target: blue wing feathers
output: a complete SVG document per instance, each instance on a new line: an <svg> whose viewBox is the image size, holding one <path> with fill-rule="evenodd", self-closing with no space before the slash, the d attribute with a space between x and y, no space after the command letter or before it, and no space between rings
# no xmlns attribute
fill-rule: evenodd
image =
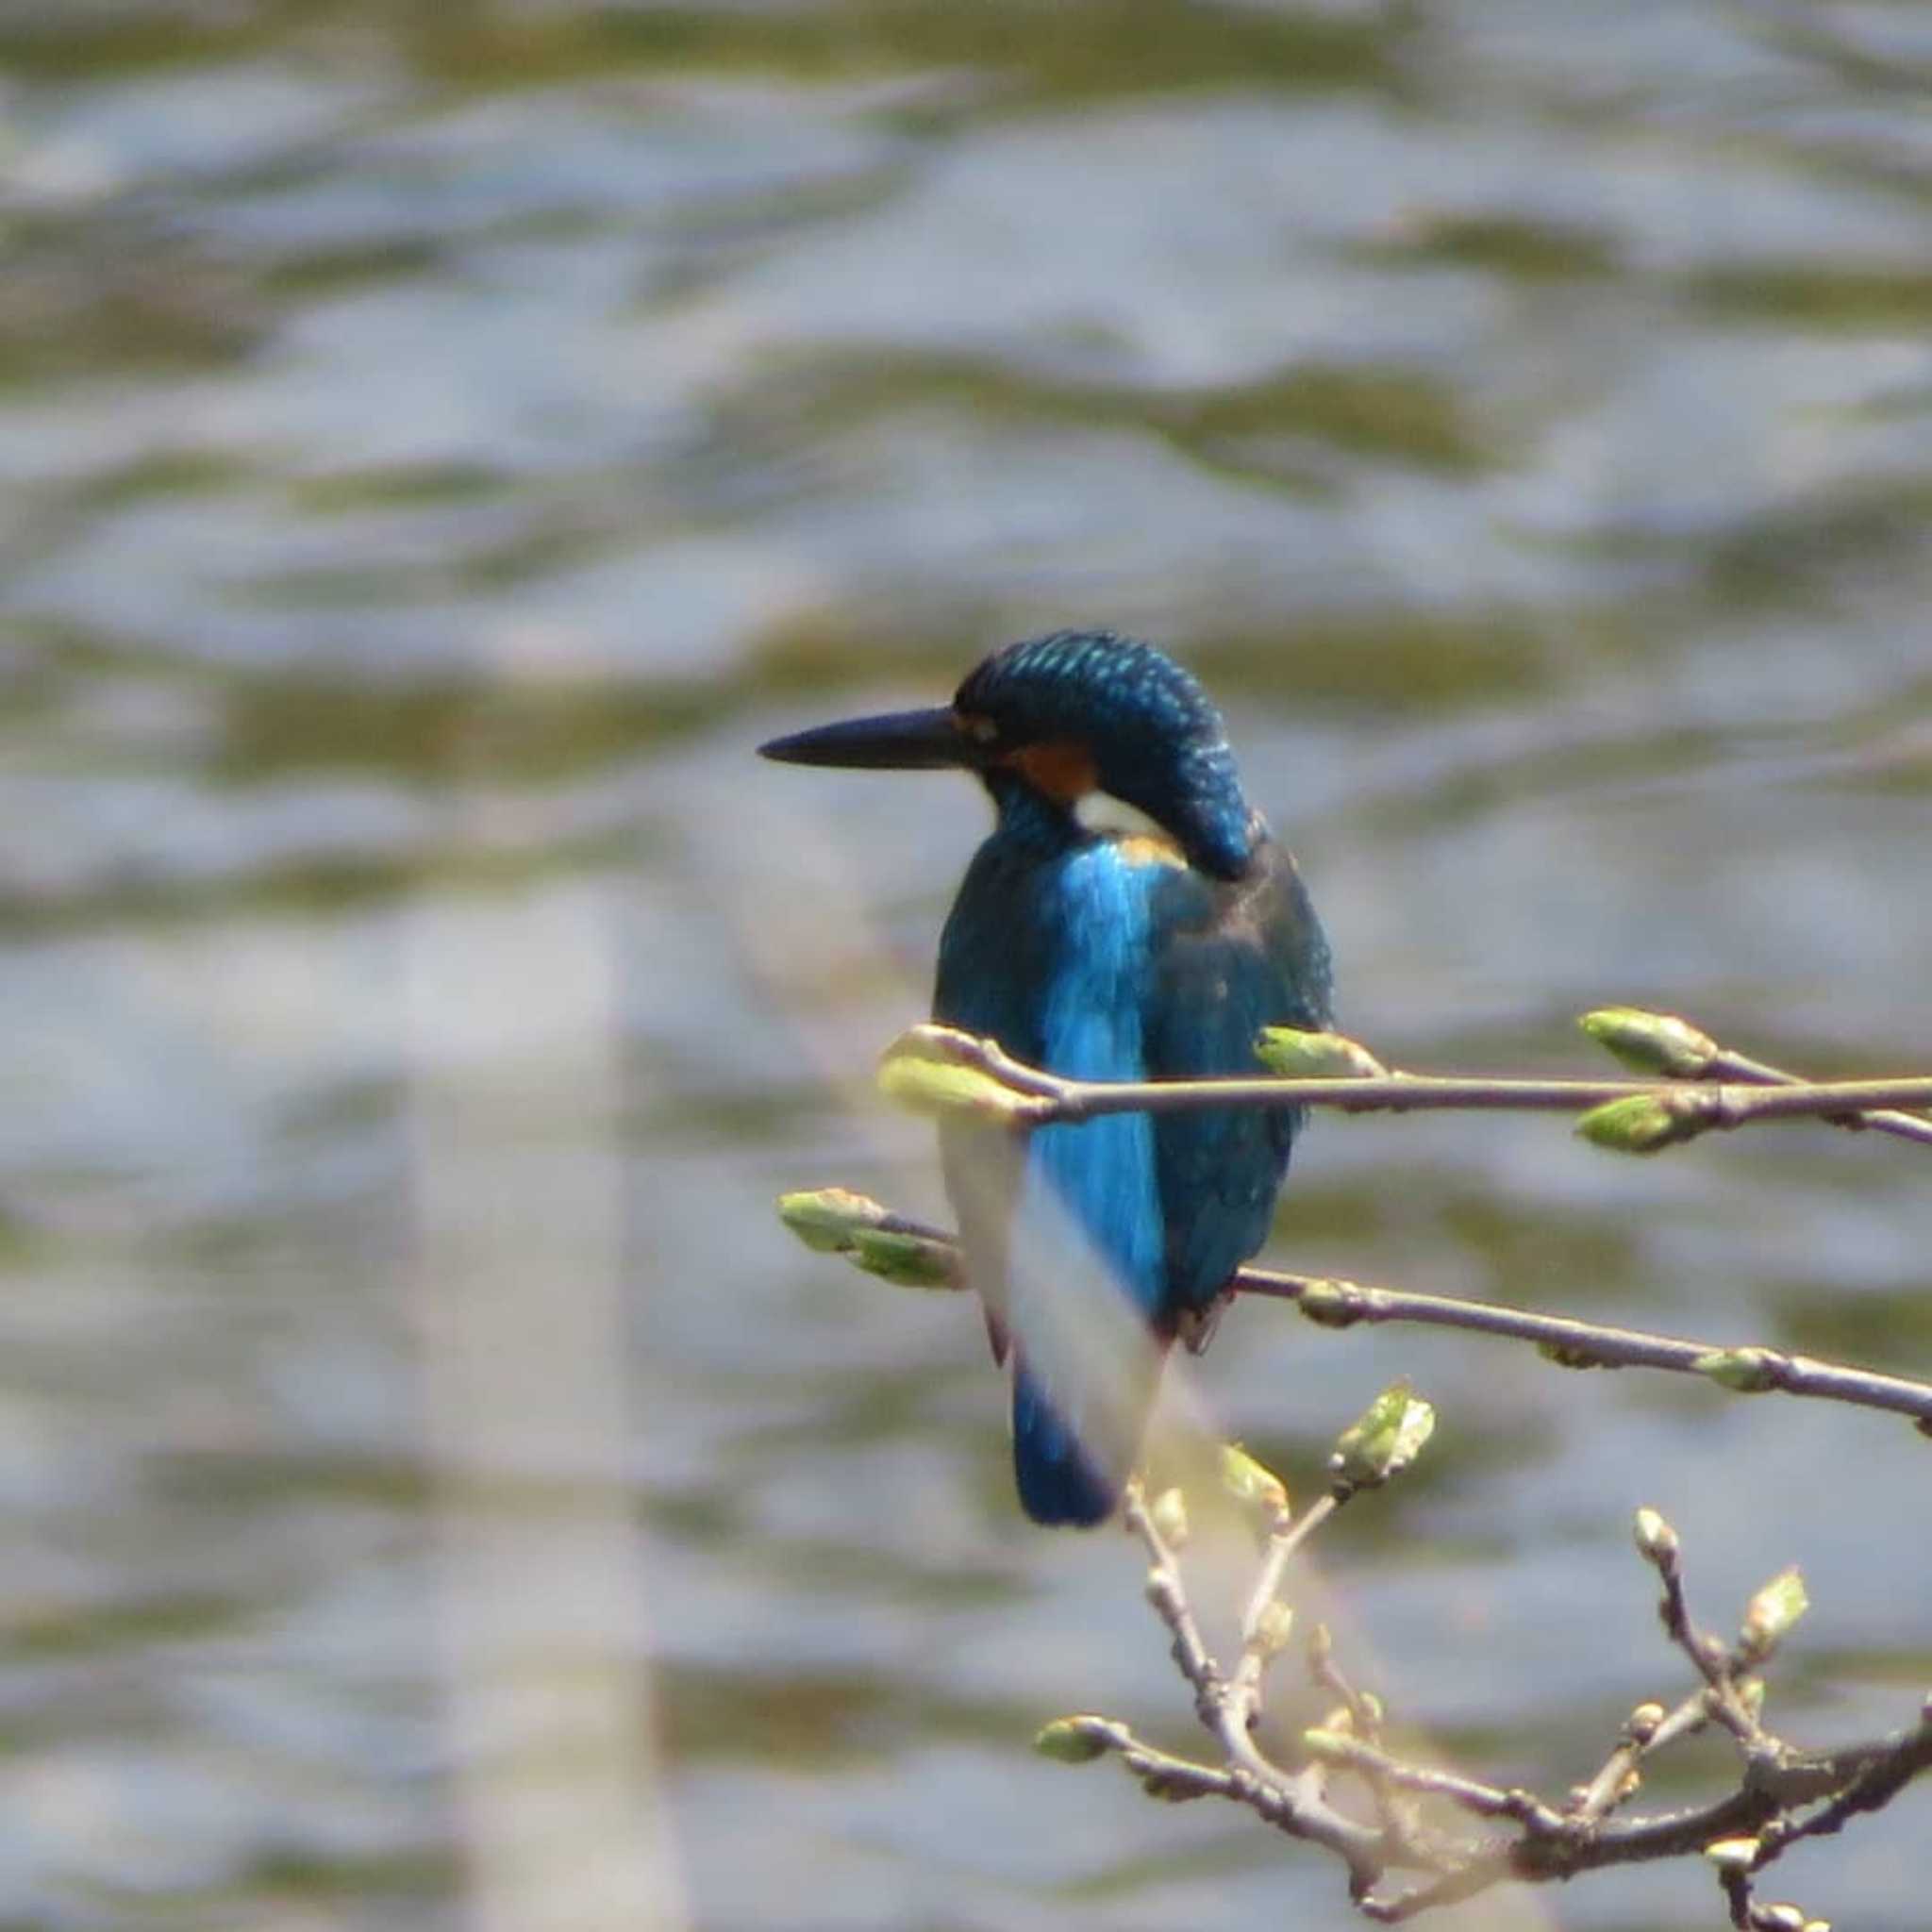
<svg viewBox="0 0 1932 1932"><path fill-rule="evenodd" d="M1178 871L1165 878L1146 1046L1148 1074L1156 1078L1253 1074L1255 1038L1264 1024L1319 1027L1328 1023L1329 968L1325 942L1288 854L1272 844L1263 846L1247 879L1229 886ZM1167 1321L1206 1306L1268 1236L1276 1195L1302 1117L1299 1108L1210 1110L1164 1116L1156 1121L1157 1156L1167 1238Z"/></svg>
<svg viewBox="0 0 1932 1932"><path fill-rule="evenodd" d="M1108 1517L1134 1458L1158 1358L1184 1312L1205 1306L1265 1239L1298 1118L1288 1108L1151 1117L1131 1113L1037 1131L1023 1150L976 1131L942 1134L942 1157L975 1284L987 1301L996 1341L1008 1320L1020 1337L1011 1390L1015 1464L1022 1505L1036 1522L1094 1524ZM1148 856L1132 841L1085 836L1054 849L996 835L974 858L941 942L934 1017L995 1038L1018 1057L1078 1077L1124 1079L1254 1071L1254 1036L1264 1024L1322 1025L1327 1018L1327 953L1290 859L1265 843L1246 878L1227 883ZM1008 1268L1013 1228L1069 1215L1156 1339L1144 1389L1131 1391L1140 1412L1109 1446L1084 1425L1078 1377L1037 1346L1029 1358L1026 1271Z"/></svg>
<svg viewBox="0 0 1932 1932"><path fill-rule="evenodd" d="M1143 871L1124 863L1112 842L1098 841L1079 849L1053 870L1038 909L1059 941L1041 987L1040 1034L1043 1064L1073 1076L1135 1080L1144 1074L1143 1032L1150 961L1150 882ZM1040 1253L1062 1256L1070 1272L1081 1265L1063 1241L1061 1221L1071 1218L1113 1282L1150 1321L1157 1318L1163 1291L1164 1241L1152 1121L1146 1115L1124 1114L1037 1131L1027 1151L1019 1216ZM1078 1319L1078 1308L1029 1311L1025 1294L1068 1288L1050 1279L1035 1284L1022 1274L1013 1317L1024 1349L1014 1370L1012 1410L1016 1476L1024 1507L1036 1521L1093 1524L1109 1516L1139 1441L1138 1416L1128 1447L1111 1456L1101 1445L1122 1434L1091 1413L1111 1399L1106 1392L1079 1390L1077 1370L1058 1359L1062 1351L1037 1339L1031 1360L1024 1352L1029 1318L1041 1328Z"/></svg>

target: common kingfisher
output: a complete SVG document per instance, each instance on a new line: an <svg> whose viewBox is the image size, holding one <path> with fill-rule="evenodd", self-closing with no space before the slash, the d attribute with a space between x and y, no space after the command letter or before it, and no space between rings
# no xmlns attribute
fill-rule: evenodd
<svg viewBox="0 0 1932 1932"><path fill-rule="evenodd" d="M948 706L831 724L763 744L764 757L808 765L902 769L957 767L975 773L991 795L997 824L972 860L940 941L933 1017L994 1041L1021 1060L1079 1079L1133 1080L1252 1074L1261 1026L1326 1027L1331 982L1329 948L1292 859L1244 797L1221 715L1194 677L1156 647L1106 630L1067 630L1001 647L972 670ZM1124 1113L1039 1128L1020 1141L952 1124L941 1128L941 1164L960 1229L967 1276L984 1303L996 1360L1008 1364L1015 1478L1024 1510L1039 1524L1093 1525L1109 1518L1140 1452L1162 1362L1176 1336L1201 1346L1232 1274L1264 1243L1302 1110L1255 1108L1158 1115ZM1078 809L1096 791L1134 807L1156 830L1095 829ZM1062 1296L1070 1230L1103 1288L1084 1300ZM1109 1326L1133 1338L1126 1351L1099 1339Z"/></svg>

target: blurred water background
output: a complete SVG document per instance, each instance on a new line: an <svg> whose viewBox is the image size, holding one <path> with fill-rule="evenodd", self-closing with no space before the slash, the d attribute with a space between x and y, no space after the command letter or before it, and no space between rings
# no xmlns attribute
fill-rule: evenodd
<svg viewBox="0 0 1932 1932"><path fill-rule="evenodd" d="M991 643L1065 622L1113 622L1177 648L1224 700L1253 791L1297 847L1335 939L1344 1023L1404 1065L1594 1071L1572 1016L1613 998L1680 1008L1739 1046L1821 1072L1916 1071L1931 1060L1932 9L1907 3L1438 0L836 0L678 7L543 0L12 0L0 7L0 1924L9 1927L1198 1927L1352 1924L1335 1869L1231 1812L1152 1807L1108 1767L1074 1774L1026 1753L1043 1718L1102 1707L1185 1745L1191 1723L1123 1541L1031 1532L1012 1506L998 1384L969 1307L895 1294L791 1246L768 1211L778 1190L837 1180L939 1214L929 1136L869 1097L873 1054L923 1007L939 920L985 816L964 783L761 768L760 736L864 707L937 700ZM1591 1771L1632 1702L1681 1689L1626 1534L1640 1502L1674 1519L1714 1624L1781 1564L1804 1565L1817 1607L1776 1680L1774 1712L1816 1741L1907 1722L1932 1674L1926 1445L1898 1422L1628 1375L1567 1376L1510 1348L1396 1331L1333 1336L1260 1306L1236 1311L1195 1381L1223 1422L1307 1487L1333 1430L1400 1370L1441 1404L1439 1446L1415 1482L1342 1518L1321 1552L1350 1656L1452 1759L1556 1790ZM1299 1158L1274 1248L1284 1264L1932 1371L1932 1170L1907 1145L1790 1126L1635 1163L1590 1153L1550 1120L1322 1121ZM1915 1794L1774 1885L1867 1932L1924 1924L1924 1797ZM1716 1888L1677 1868L1604 1877L1537 1903L1564 1927L1713 1925Z"/></svg>

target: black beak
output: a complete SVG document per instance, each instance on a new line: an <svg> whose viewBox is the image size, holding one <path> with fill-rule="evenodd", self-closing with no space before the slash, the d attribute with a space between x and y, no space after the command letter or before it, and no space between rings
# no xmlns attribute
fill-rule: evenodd
<svg viewBox="0 0 1932 1932"><path fill-rule="evenodd" d="M964 766L973 762L974 741L958 728L954 711L948 706L843 721L770 741L758 748L761 756L776 760L808 765L876 769L934 769Z"/></svg>

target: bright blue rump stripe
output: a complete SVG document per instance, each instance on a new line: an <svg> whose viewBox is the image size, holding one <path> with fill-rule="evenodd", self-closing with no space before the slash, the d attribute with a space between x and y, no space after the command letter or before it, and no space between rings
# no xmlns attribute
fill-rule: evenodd
<svg viewBox="0 0 1932 1932"><path fill-rule="evenodd" d="M1081 1078L1135 1079L1144 1076L1143 1015L1150 981L1152 893L1163 867L1135 860L1107 840L1080 848L1059 865L1042 908L1057 928L1041 1027L1044 1064L1056 1072ZM1117 1114L1077 1125L1048 1126L1033 1135L1020 1208L1023 1231L1031 1220L1036 1252L1053 1255L1055 1231L1070 1217L1121 1291L1150 1320L1159 1311L1164 1289L1164 1227L1156 1173L1154 1123L1145 1114ZM1016 1376L1013 1410L1016 1465L1023 1502L1038 1521L1094 1522L1109 1514L1123 1472L1103 1472L1079 1448L1083 1398L1062 1348L1027 1344L1027 1332L1062 1334L1079 1311L1029 1312L1025 1302L1053 1290L1052 1270L1028 1289L1024 1266L1016 1285L1015 1327L1032 1371Z"/></svg>

